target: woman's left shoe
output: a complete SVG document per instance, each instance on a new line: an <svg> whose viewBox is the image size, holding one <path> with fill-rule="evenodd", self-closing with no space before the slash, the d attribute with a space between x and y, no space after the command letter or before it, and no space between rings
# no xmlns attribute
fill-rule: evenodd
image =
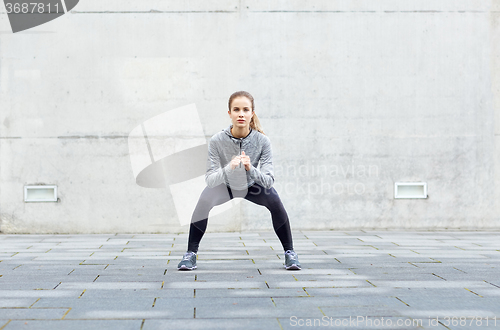
<svg viewBox="0 0 500 330"><path fill-rule="evenodd" d="M287 250L285 253L285 268L288 270L300 270L301 268L301 266L298 259L298 255L292 250Z"/></svg>
<svg viewBox="0 0 500 330"><path fill-rule="evenodd" d="M182 260L181 261L178 265L178 270L193 270L197 268L196 261L197 257L196 253L191 251L187 251L184 255Z"/></svg>

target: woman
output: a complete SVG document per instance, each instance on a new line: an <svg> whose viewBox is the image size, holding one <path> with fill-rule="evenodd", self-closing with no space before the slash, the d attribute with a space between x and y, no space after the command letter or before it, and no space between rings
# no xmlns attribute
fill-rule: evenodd
<svg viewBox="0 0 500 330"><path fill-rule="evenodd" d="M269 138L265 136L254 110L254 99L249 93L242 91L231 94L228 104L229 109L228 114L233 124L211 137L209 145L207 168L205 179L207 186L202 193L193 214L189 234L187 251L178 265L178 270L192 270L197 268L196 260L199 244L206 230L209 212L215 206L226 202L235 197L243 198L259 205L264 206L270 210L274 229L283 246L285 253L285 269L290 270L297 270L301 269L297 254L294 252L291 231L287 214L281 201L276 191L272 186L274 182L271 145ZM260 160L260 170L256 167Z"/></svg>

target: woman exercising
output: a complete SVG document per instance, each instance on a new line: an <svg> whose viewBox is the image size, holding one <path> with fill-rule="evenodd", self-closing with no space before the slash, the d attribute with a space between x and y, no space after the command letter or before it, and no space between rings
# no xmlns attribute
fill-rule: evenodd
<svg viewBox="0 0 500 330"><path fill-rule="evenodd" d="M264 134L257 116L254 111L254 99L248 92L241 91L231 94L228 104L229 109L228 114L233 124L212 136L208 146L208 158L205 179L207 186L202 192L193 214L190 226L187 251L178 265L178 270L192 270L197 268L196 261L199 244L206 230L209 212L214 206L222 204L236 197L240 197L267 208L271 214L274 229L285 251L285 269L290 270L301 270L297 255L294 251L290 226L287 213L276 191L272 186L274 182L271 145L268 137ZM260 160L260 171L257 167Z"/></svg>

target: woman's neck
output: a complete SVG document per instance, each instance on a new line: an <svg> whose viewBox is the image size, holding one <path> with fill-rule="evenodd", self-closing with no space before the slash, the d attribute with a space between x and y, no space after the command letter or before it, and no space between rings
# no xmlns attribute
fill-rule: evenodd
<svg viewBox="0 0 500 330"><path fill-rule="evenodd" d="M249 127L243 128L237 128L233 126L231 129L231 134L236 138L242 138L246 137L249 133L250 132L250 128Z"/></svg>

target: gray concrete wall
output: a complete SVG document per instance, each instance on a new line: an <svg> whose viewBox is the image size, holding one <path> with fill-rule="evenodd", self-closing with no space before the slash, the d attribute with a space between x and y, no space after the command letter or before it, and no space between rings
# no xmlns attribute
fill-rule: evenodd
<svg viewBox="0 0 500 330"><path fill-rule="evenodd" d="M12 35L6 14L0 14L0 228L3 233L123 233L186 232L188 226L180 226L169 189L148 189L137 186L131 168L127 138L132 129L151 117L191 103L196 103L207 139L228 124L227 99L235 90L248 90L256 99L256 111L273 146L277 190L288 212L292 229L390 228L500 228L500 150L500 6L499 1L474 0L424 1L263 1L124 1L82 0L73 11L52 22ZM238 206L210 219L209 231L258 230L272 228L268 210L243 200ZM23 185L41 183L58 185L60 201L56 203L24 203ZM422 181L428 184L428 199L394 199L394 181Z"/></svg>

